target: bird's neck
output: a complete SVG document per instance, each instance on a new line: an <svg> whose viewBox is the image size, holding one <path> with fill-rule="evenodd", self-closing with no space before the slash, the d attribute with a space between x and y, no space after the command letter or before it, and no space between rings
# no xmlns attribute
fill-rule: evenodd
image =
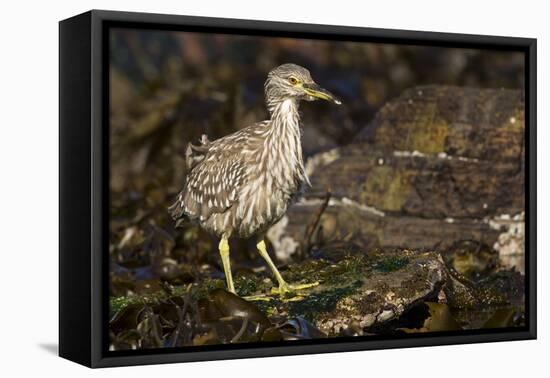
<svg viewBox="0 0 550 378"><path fill-rule="evenodd" d="M278 180L288 181L288 184L293 187L304 181L308 181L304 168L301 141L300 118L298 108L298 102L294 99L286 99L275 104L271 109L271 126L267 141L268 147L264 153L268 154L267 160L273 162L272 166L275 167L273 174L276 174Z"/></svg>
<svg viewBox="0 0 550 378"><path fill-rule="evenodd" d="M270 112L272 125L274 126L273 131L275 133L284 133L288 131L299 130L300 122L298 107L298 102L294 99L287 99L275 103L269 108Z"/></svg>

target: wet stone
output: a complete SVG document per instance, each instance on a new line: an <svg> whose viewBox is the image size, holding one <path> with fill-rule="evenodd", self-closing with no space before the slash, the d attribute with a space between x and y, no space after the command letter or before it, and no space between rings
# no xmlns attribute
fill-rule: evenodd
<svg viewBox="0 0 550 378"><path fill-rule="evenodd" d="M366 254L343 254L340 260L309 260L301 264L290 265L283 274L289 282L296 283L318 281L319 285L311 289L297 293L294 297L284 298L267 294L256 304L268 314L283 315L291 319L304 319L312 324L322 333L331 336L362 333L364 329L379 326L399 317L418 303L432 298L436 298L445 282L446 277L444 264L439 254L431 252L416 252L405 250L395 250L390 252Z"/></svg>

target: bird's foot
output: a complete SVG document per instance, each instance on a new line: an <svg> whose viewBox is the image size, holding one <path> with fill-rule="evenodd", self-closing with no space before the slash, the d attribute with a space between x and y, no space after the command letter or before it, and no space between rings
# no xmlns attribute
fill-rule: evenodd
<svg viewBox="0 0 550 378"><path fill-rule="evenodd" d="M252 295L241 297L244 299L248 301L264 301L268 302L272 300L271 299L267 294L255 294L257 295Z"/></svg>
<svg viewBox="0 0 550 378"><path fill-rule="evenodd" d="M316 282L304 284L289 284L283 281L278 288L272 288L271 290L272 294L278 294L282 297L292 296L292 295L297 293L298 291L308 289L319 285L319 282Z"/></svg>

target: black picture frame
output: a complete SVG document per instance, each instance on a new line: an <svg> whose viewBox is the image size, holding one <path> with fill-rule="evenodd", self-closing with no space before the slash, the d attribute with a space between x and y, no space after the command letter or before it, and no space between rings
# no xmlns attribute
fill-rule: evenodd
<svg viewBox="0 0 550 378"><path fill-rule="evenodd" d="M59 238L59 356L90 367L100 367L287 355L395 348L532 339L536 337L536 39L396 30L273 22L93 10L60 22L59 37L59 125L60 213ZM522 328L419 334L403 338L346 338L282 343L227 345L179 349L163 349L121 352L109 352L107 331L108 259L105 254L108 236L109 163L108 138L108 29L115 26L121 26L151 29L198 31L356 41L364 41L436 46L482 48L525 52L526 154L526 277L526 326Z"/></svg>

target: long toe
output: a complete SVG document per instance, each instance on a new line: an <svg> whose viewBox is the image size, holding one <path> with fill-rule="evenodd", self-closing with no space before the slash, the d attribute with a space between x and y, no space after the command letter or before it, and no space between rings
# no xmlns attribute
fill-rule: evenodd
<svg viewBox="0 0 550 378"><path fill-rule="evenodd" d="M299 284L289 285L292 290L302 290L311 288L319 285L319 282L311 282L313 283Z"/></svg>
<svg viewBox="0 0 550 378"><path fill-rule="evenodd" d="M284 297L288 295L289 294L294 294L298 291L308 289L316 286L319 285L319 282L312 282L314 283L298 284L289 284L285 283L278 286L280 287L276 288L272 288L271 290L273 294L278 294L282 297Z"/></svg>

